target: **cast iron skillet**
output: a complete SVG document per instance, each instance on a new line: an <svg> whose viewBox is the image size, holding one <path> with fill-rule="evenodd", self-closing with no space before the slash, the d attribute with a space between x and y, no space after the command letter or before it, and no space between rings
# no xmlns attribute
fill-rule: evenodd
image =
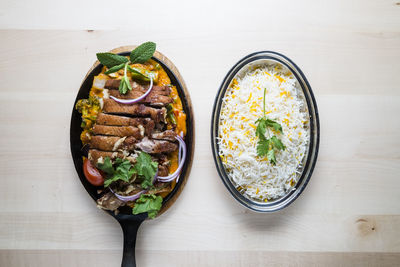
<svg viewBox="0 0 400 267"><path fill-rule="evenodd" d="M157 51L152 59L158 62L164 68L171 80L172 84L176 86L183 105L184 110L187 116L187 133L185 140L187 147L187 158L178 182L173 190L163 201L163 205L158 215L166 211L174 202L184 187L189 175L191 167L194 149L194 128L193 117L190 98L183 80L175 66L164 56ZM99 188L92 185L87 181L83 173L83 162L82 157L84 153L82 150L82 144L80 140L80 135L82 130L80 126L81 122L81 114L75 108L76 102L80 99L87 98L93 81L94 76L98 75L101 71L102 65L96 62L85 78L81 86L75 101L71 119L70 134L70 144L72 156L75 168L82 183L89 195L96 201L99 197L97 191ZM122 266L127 267L136 266L135 259L135 245L138 228L147 217L147 213L132 215L130 208L121 209L121 212L117 215L109 211L105 211L115 218L120 224L123 230L124 240ZM123 47L113 50L112 52L127 56L134 47Z"/></svg>
<svg viewBox="0 0 400 267"><path fill-rule="evenodd" d="M270 51L259 51L251 54L243 58L234 65L225 77L215 99L213 110L211 126L211 145L215 164L220 177L226 187L235 199L244 206L252 210L259 212L272 212L277 211L286 207L290 204L302 193L310 179L316 163L318 154L320 129L319 120L319 116L316 102L311 87L302 71L296 64L284 55ZM304 159L300 177L295 187L295 190L288 192L283 197L266 203L253 200L246 197L239 192L231 181L226 172L220 157L218 155L219 148L217 142L220 112L225 93L235 75L240 75L249 69L267 64L279 64L284 68L290 71L296 77L298 90L303 93L303 97L308 112L310 124L310 139L308 152Z"/></svg>

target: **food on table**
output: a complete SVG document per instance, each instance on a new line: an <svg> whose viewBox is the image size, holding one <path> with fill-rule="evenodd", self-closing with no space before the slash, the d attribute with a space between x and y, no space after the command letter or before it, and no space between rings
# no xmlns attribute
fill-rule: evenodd
<svg viewBox="0 0 400 267"><path fill-rule="evenodd" d="M95 186L99 186L101 193L97 203L100 208L118 213L121 207L131 207L133 215L146 212L150 218L154 218L162 206L162 200L174 189L186 157L186 146L184 140L186 133L186 115L176 88L171 82L163 67L151 58L155 50L155 44L150 41L141 45L132 51L129 57L108 53L98 53L97 57L104 66L100 74L94 77L93 83L88 99L82 99L77 102L76 108L82 115L82 129L81 140L84 146L88 148L88 154L83 163L84 174L89 183Z"/></svg>
<svg viewBox="0 0 400 267"><path fill-rule="evenodd" d="M233 79L224 96L220 112L218 145L220 158L229 177L239 192L248 198L261 202L267 202L281 197L291 190L294 190L301 173L301 169L308 150L310 136L308 110L301 90L297 89L297 80L290 71L282 69L280 64L271 64L251 68L243 75L238 75Z"/></svg>

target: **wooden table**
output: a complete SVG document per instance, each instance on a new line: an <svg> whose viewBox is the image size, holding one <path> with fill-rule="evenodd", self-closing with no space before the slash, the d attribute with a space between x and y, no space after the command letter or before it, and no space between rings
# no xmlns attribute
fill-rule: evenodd
<svg viewBox="0 0 400 267"><path fill-rule="evenodd" d="M69 125L73 102L82 79L95 60L95 53L123 45L136 44L149 40L155 41L161 51L175 63L186 81L193 101L196 125L196 147L192 172L187 185L177 202L162 217L142 224L137 243L137 258L139 266L394 266L400 264L400 5L397 0L283 1L158 1L56 1L46 0L36 1L20 0L0 2L0 123L1 127L0 156L0 266L119 266L122 253L122 233L117 222L97 208L82 186L74 169L69 149ZM271 214L256 214L242 207L231 197L218 176L211 156L210 137L210 118L214 97L224 76L234 63L247 54L261 50L271 50L283 53L297 63L306 75L315 93L320 113L321 127L320 153L314 174L307 188L297 201L285 210Z"/></svg>

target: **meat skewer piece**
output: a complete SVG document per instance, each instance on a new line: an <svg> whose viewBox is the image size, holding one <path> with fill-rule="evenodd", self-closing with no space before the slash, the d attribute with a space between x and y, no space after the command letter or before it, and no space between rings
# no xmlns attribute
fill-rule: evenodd
<svg viewBox="0 0 400 267"><path fill-rule="evenodd" d="M135 137L137 139L141 139L144 135L144 127L142 131L141 131L139 127L127 126L112 126L100 125L96 124L93 128L93 133L96 135L101 135L116 136L120 137L131 136Z"/></svg>
<svg viewBox="0 0 400 267"><path fill-rule="evenodd" d="M174 143L168 141L160 140L148 139L150 138L145 137L138 143L135 144L136 148L140 149L145 152L148 153L152 154L157 153L167 153L175 151L178 149L178 145Z"/></svg>
<svg viewBox="0 0 400 267"><path fill-rule="evenodd" d="M128 137L107 136L92 136L90 143L90 147L96 149L104 151L116 151L120 149L125 150L132 151L135 147L134 145L137 141L137 139L132 136Z"/></svg>
<svg viewBox="0 0 400 267"><path fill-rule="evenodd" d="M156 122L161 122L159 121L165 122L166 112L166 108L158 109L146 106L142 104L122 104L115 101L111 99L104 99L104 103L103 110L104 113L125 114L137 116L149 116Z"/></svg>
<svg viewBox="0 0 400 267"><path fill-rule="evenodd" d="M166 130L166 131L154 133L151 135L152 139L163 140L172 141L170 142L175 142L177 134L172 130Z"/></svg>
<svg viewBox="0 0 400 267"><path fill-rule="evenodd" d="M155 124L153 120L149 118L133 118L121 116L107 114L103 113L98 113L96 123L100 125L115 126L132 126L139 127L137 126L142 125L144 126L146 135L150 135L154 128Z"/></svg>
<svg viewBox="0 0 400 267"><path fill-rule="evenodd" d="M158 95L169 96L171 92L171 88L168 86L159 86L153 85L152 91L150 92ZM119 88L120 82L121 80L112 79L105 81L105 85L104 88L107 89L114 90L118 90ZM143 94L144 93L148 90L148 86L142 86L139 84L135 82L131 82L132 90L129 92L138 92Z"/></svg>
<svg viewBox="0 0 400 267"><path fill-rule="evenodd" d="M97 206L102 209L114 211L115 210L121 206L125 205L125 202L124 202L119 199L111 192L107 192L107 193L97 200Z"/></svg>
<svg viewBox="0 0 400 267"><path fill-rule="evenodd" d="M161 95L156 92L152 90L144 99L138 102L139 103L148 104L152 106L158 107L162 107L167 105L173 103L173 99L169 96ZM143 95L143 93L139 91L129 91L125 94L119 94L121 93L117 90L109 90L109 95L113 96L120 99L135 99Z"/></svg>
<svg viewBox="0 0 400 267"><path fill-rule="evenodd" d="M101 158L105 159L107 157L111 158L109 159L121 158L125 158L125 156L122 152L118 152L102 151L95 149L90 149L88 154L88 158L94 166L96 166L98 162L99 159Z"/></svg>

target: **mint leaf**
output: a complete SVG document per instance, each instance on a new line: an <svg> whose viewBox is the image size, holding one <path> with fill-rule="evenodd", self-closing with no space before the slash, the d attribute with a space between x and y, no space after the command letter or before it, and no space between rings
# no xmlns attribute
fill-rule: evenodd
<svg viewBox="0 0 400 267"><path fill-rule="evenodd" d="M119 92L122 94L126 94L128 90L128 87L126 83L124 78L122 79L121 80L119 87Z"/></svg>
<svg viewBox="0 0 400 267"><path fill-rule="evenodd" d="M136 172L143 178L143 180L141 184L142 188L146 189L153 185L153 180L156 173L157 172L158 164L157 162L153 162L151 156L148 154L144 152L140 152L139 156L136 158L137 162L134 167Z"/></svg>
<svg viewBox="0 0 400 267"><path fill-rule="evenodd" d="M285 150L285 146L283 144L280 139L278 139L275 135L271 137L270 140L270 142L271 140L275 148L277 148L279 150Z"/></svg>
<svg viewBox="0 0 400 267"><path fill-rule="evenodd" d="M124 81L125 79L125 84L126 84L128 89L131 90L132 90L132 87L128 77L127 77L125 72Z"/></svg>
<svg viewBox="0 0 400 267"><path fill-rule="evenodd" d="M97 58L100 62L102 64L108 68L111 68L118 65L125 63L129 61L126 57L118 55L111 53L105 52L107 53L98 53L96 54Z"/></svg>
<svg viewBox="0 0 400 267"><path fill-rule="evenodd" d="M154 219L161 208L162 204L162 200L163 200L161 196L157 196L153 194L142 194L139 199L137 199L133 208L132 211L133 214L138 214L146 212L148 213L148 217Z"/></svg>
<svg viewBox="0 0 400 267"><path fill-rule="evenodd" d="M132 51L130 55L130 61L133 63L144 63L150 59L153 55L156 49L156 44L153 42L145 42L133 50Z"/></svg>
<svg viewBox="0 0 400 267"><path fill-rule="evenodd" d="M125 63L121 63L120 65L115 65L117 66L112 67L105 72L105 74L110 74L118 71L123 68L124 68Z"/></svg>

